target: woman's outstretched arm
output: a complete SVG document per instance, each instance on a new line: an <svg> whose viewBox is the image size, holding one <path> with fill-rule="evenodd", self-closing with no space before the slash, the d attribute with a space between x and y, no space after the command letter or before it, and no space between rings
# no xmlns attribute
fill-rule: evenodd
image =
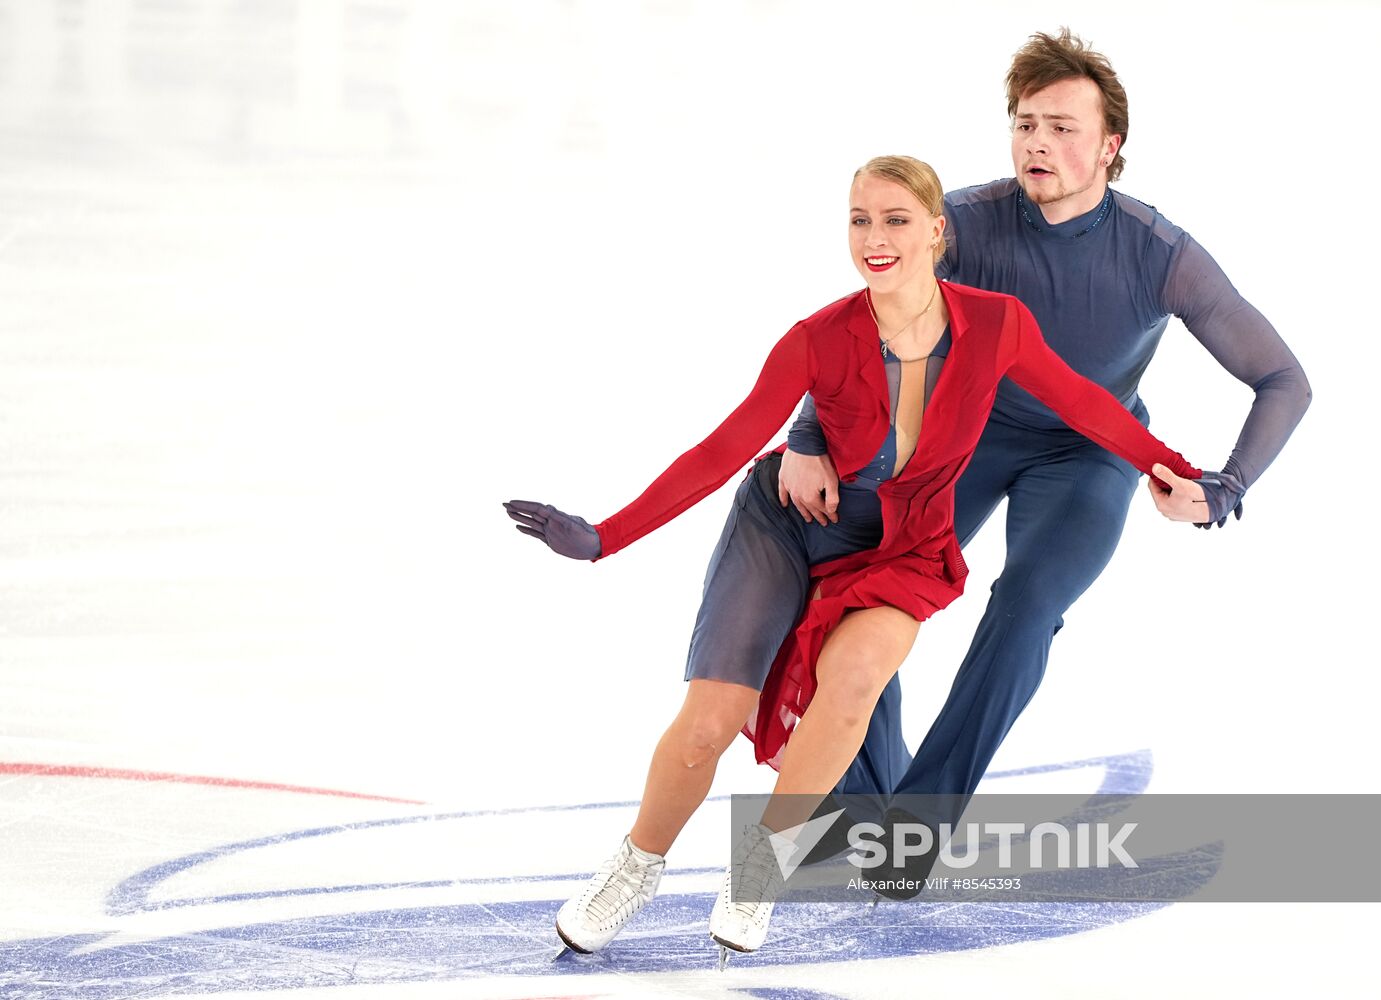
<svg viewBox="0 0 1381 1000"><path fill-rule="evenodd" d="M1072 428L1125 460L1157 481L1160 489L1169 492L1172 486L1157 476L1154 466L1163 465L1183 481L1197 480L1203 473L1150 433L1107 390L1071 369L1045 342L1034 317L1023 303L1013 300L1013 308L1017 310L1018 335L1014 355L1006 372L1014 381L1052 409ZM1207 521L1209 516L1202 488L1197 482L1187 482L1180 490L1191 495L1181 498L1197 505L1195 521Z"/></svg>
<svg viewBox="0 0 1381 1000"><path fill-rule="evenodd" d="M708 437L678 457L636 500L595 526L550 506L532 501L511 501L504 506L521 531L545 541L555 552L575 558L592 559L606 557L666 523L724 484L760 452L783 425L813 383L816 370L806 328L798 323L775 345L749 395Z"/></svg>

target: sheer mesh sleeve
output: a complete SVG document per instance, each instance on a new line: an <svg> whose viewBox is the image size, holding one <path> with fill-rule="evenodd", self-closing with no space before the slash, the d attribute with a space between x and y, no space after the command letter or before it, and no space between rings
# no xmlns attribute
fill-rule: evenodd
<svg viewBox="0 0 1381 1000"><path fill-rule="evenodd" d="M827 454L826 440L819 422L813 397L807 393L804 399L799 414L789 430L787 441L789 450L803 455L818 456Z"/></svg>
<svg viewBox="0 0 1381 1000"><path fill-rule="evenodd" d="M1234 509L1240 518L1240 499L1277 456L1311 402L1312 392L1301 365L1269 322L1236 290L1213 258L1188 235L1183 236L1171 266L1163 293L1163 307L1180 318L1189 330L1227 371L1254 390L1255 397L1236 443L1220 473L1207 473L1202 484L1213 521L1221 524Z"/></svg>

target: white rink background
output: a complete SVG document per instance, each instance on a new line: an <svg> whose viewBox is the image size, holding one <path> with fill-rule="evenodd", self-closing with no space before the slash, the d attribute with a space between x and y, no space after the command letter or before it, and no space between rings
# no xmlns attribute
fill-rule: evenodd
<svg viewBox="0 0 1381 1000"><path fill-rule="evenodd" d="M921 155L955 188L1011 173L1001 75L1026 35L1067 23L1113 57L1133 102L1124 190L1156 205L1207 247L1301 357L1317 400L1285 452L1247 499L1244 521L1210 534L1167 523L1139 496L1115 562L1068 616L1042 690L1000 750L997 771L1132 754L1161 792L1376 792L1372 389L1376 365L1374 50L1381 14L1373 3L1111 4L478 3L0 0L0 997L225 997L910 997L947 992L1093 997L1366 995L1375 988L1376 905L1176 905L1101 927L1010 942L980 918L943 940L892 946L923 909L891 905L805 932L783 908L766 950L717 975L703 925L728 829L722 800L704 810L673 853L667 892L605 956L542 970L551 910L618 842L638 797L650 748L675 709L701 577L733 487L596 567L557 559L511 529L499 501L538 498L597 521L622 505L737 404L781 332L860 283L845 254L844 201L853 168L879 152ZM1174 322L1142 386L1159 436L1206 468L1226 458L1251 397ZM947 690L1002 557L997 519L970 548L970 595L926 625L904 670L908 734L917 743ZM771 787L742 741L722 762L714 794ZM1100 769L1084 767L988 787L1097 787ZM392 796L396 803L255 787L254 783ZM1282 817L1347 850L1347 831L1314 831L1318 817Z"/></svg>

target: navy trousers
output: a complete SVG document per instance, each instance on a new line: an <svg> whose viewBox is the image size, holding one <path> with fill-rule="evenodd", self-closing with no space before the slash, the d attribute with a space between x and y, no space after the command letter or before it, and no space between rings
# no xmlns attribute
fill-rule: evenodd
<svg viewBox="0 0 1381 1000"><path fill-rule="evenodd" d="M907 750L900 727L901 692L899 675L893 677L876 706L863 747L835 791L856 794L957 794L966 802L1011 727L1043 679L1052 640L1063 624L1063 614L1106 567L1120 538L1139 474L1134 467L1070 429L1039 430L1011 425L994 416L989 422L972 460L956 486L956 532L962 545L970 541L1006 495L1006 561L992 588L988 606L945 703L913 758ZM1147 413L1140 403L1134 413L1145 425Z"/></svg>

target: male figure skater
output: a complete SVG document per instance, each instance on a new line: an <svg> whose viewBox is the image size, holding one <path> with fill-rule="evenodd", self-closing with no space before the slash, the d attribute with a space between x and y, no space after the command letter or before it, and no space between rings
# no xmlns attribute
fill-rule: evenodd
<svg viewBox="0 0 1381 1000"><path fill-rule="evenodd" d="M1300 365L1268 321L1237 292L1206 250L1154 209L1108 187L1122 172L1128 120L1126 95L1107 58L1064 29L1056 36L1036 34L1016 54L1006 79L1015 177L952 192L944 200L951 245L936 274L960 283L1015 295L1031 308L1048 342L1075 370L1104 386L1144 423L1149 419L1136 387L1173 313L1228 372L1254 389L1255 396L1235 447L1221 471L1202 480L1207 511L1150 487L1163 515L1209 528L1241 513L1242 496L1278 454L1310 402L1310 388ZM1007 499L1007 559L946 703L912 760L900 735L900 681L894 676L877 706L863 748L836 791L946 794L962 806L1042 679L1052 639L1063 623L1062 614L1096 579L1116 549L1138 477L1133 467L1076 434L1026 392L1004 380L980 444L955 493L955 528L962 545L974 536L1005 495ZM779 499L821 523L833 518L838 484L807 396L781 468ZM1160 474L1172 487L1180 484L1168 470Z"/></svg>

